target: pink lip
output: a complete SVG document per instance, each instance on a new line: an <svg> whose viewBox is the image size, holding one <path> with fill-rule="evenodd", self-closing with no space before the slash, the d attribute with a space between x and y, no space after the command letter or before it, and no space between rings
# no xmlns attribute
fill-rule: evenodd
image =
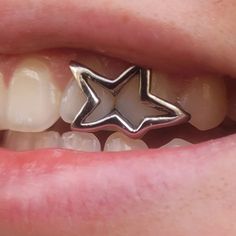
<svg viewBox="0 0 236 236"><path fill-rule="evenodd" d="M181 214L180 206L171 207L172 200L179 198L191 203L188 192L193 186L199 187L203 181L212 180L209 175L214 176L214 166L224 166L224 153L229 158L233 158L236 148L235 142L236 136L231 136L185 148L113 153L83 153L56 149L19 153L4 150L0 150L0 230L3 235L63 236L68 235L92 235L101 232L105 235L111 235L115 229L122 229L129 235L137 235L135 229L142 225L145 230L149 223L158 220L165 225L171 225L173 221L160 218L161 216ZM209 27L197 27L207 21L221 30L221 26L212 15L202 17L196 17L199 11L192 11L187 3L177 3L176 14L168 14L171 0L163 1L147 1L148 12L138 1L106 1L98 0L91 3L84 1L77 1L69 0L66 6L58 1L39 2L28 1L29 7L25 7L25 1L0 1L0 46L0 53L7 53L23 52L54 47L80 47L97 51L150 67L158 65L160 69L187 70L204 70L236 75L235 64L236 42L229 47L221 38L212 42L212 38L218 38L213 33L219 31L215 29L209 32ZM226 38L236 29L229 26L224 32ZM186 12L190 12L194 17L190 17L187 25L185 18ZM201 8L202 0L195 4L196 10ZM201 30L198 34L193 33L192 26ZM139 235L147 235L144 229ZM47 9L54 9L49 15ZM219 175L214 181L221 181ZM149 7L153 4L159 7ZM160 233L160 228L155 231ZM205 8L210 7L207 3Z"/></svg>
<svg viewBox="0 0 236 236"><path fill-rule="evenodd" d="M80 48L98 51L108 55L115 56L134 63L151 67L157 67L163 70L184 71L204 70L236 75L235 67L236 61L235 53L236 49L236 44L234 40L229 43L225 43L235 34L235 26L227 23L227 27L225 27L223 14L232 17L224 12L231 11L231 4L224 5L224 11L220 9L220 5L199 1L190 4L184 1L178 2L158 0L154 2L150 0L145 1L145 5L141 2L121 0L113 0L111 4L103 0L90 1L72 0L61 2L54 0L46 1L40 0L28 5L22 1L0 1L1 16L0 33L0 53L12 53L36 50L47 48L63 47ZM230 22L236 22L232 18Z"/></svg>
<svg viewBox="0 0 236 236"><path fill-rule="evenodd" d="M0 177L1 192L0 197L0 224L1 232L5 232L5 235L13 235L17 232L24 235L32 229L35 235L74 235L75 231L79 235L87 235L95 230L97 222L103 222L104 227L110 227L110 220L119 227L124 223L132 227L145 220L147 216L150 221L161 214L155 210L159 207L156 203L161 202L166 198L171 199L171 195L181 196L181 191L185 190L194 184L201 183L202 179L206 180L206 176L213 172L213 166L222 163L222 152L231 150L232 154L236 152L235 135L229 137L203 143L198 145L175 149L154 150L135 152L105 153L80 153L75 151L57 150L46 150L22 153L18 153L1 150L0 157L1 168ZM148 215L151 211L152 214L150 220ZM142 215L144 208L146 213Z"/></svg>

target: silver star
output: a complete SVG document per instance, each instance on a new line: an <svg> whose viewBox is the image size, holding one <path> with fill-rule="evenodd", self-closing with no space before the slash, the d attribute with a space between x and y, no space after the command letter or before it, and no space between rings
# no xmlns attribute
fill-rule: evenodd
<svg viewBox="0 0 236 236"><path fill-rule="evenodd" d="M80 87L86 96L87 100L76 116L71 125L72 130L91 132L95 132L103 129L110 130L119 130L131 137L136 138L143 136L148 130L177 125L181 123L186 122L190 119L190 115L176 106L160 98L151 94L151 71L137 66L131 66L118 77L114 80L110 80L102 76L80 64L74 61L70 62L70 68ZM89 85L88 80L91 80L99 84L103 87L109 90L114 97L119 93L122 88L131 78L139 73L139 90L140 100L146 104L158 110L167 113L163 115L145 117L138 125L134 125L127 119L115 108L109 113L104 115L104 117L92 122L86 122L87 117L90 115L101 102L100 98L97 95L93 88Z"/></svg>

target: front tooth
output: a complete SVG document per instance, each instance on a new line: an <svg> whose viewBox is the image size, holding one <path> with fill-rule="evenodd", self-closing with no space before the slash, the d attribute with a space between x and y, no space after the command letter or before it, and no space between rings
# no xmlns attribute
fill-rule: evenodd
<svg viewBox="0 0 236 236"><path fill-rule="evenodd" d="M121 133L117 132L109 136L106 142L104 147L104 151L115 152L121 151L136 150L141 150L148 149L148 147L144 141L137 139L132 139L128 137Z"/></svg>
<svg viewBox="0 0 236 236"><path fill-rule="evenodd" d="M105 89L98 84L92 81L89 83L91 86L95 91L101 102L95 109L88 117L85 121L92 122L102 118L108 114L114 109L115 103L114 96L106 89Z"/></svg>
<svg viewBox="0 0 236 236"><path fill-rule="evenodd" d="M61 117L65 122L70 123L73 121L76 115L82 107L86 100L84 93L82 91L79 86L77 81L74 79L72 79L67 86L63 93L62 98L60 110L60 113Z"/></svg>
<svg viewBox="0 0 236 236"><path fill-rule="evenodd" d="M96 136L94 134L88 133L75 132L71 131L73 132L68 132L63 134L62 136L62 140L61 147L68 149L78 150L79 151L96 152L101 151L101 146L100 142Z"/></svg>
<svg viewBox="0 0 236 236"><path fill-rule="evenodd" d="M7 89L4 82L4 78L1 72L0 75L0 130L7 129L6 116L6 107L7 93Z"/></svg>
<svg viewBox="0 0 236 236"><path fill-rule="evenodd" d="M62 101L60 110L60 114L63 120L68 123L71 123L86 101L86 98L84 94L80 88L76 79L72 79L69 83L64 92L62 97ZM101 100L101 104L99 104L97 108L88 117L86 121L94 121L94 120L102 118L109 113L110 113L114 106L114 100L112 95L106 90L97 84L91 81L89 81L90 86L92 87L97 95Z"/></svg>
<svg viewBox="0 0 236 236"><path fill-rule="evenodd" d="M59 117L60 92L59 90L53 81L52 75L46 63L42 59L36 58L28 58L23 61L16 69L10 82L8 93L8 98L7 117L9 129L16 131L31 132L37 132L45 130L51 126Z"/></svg>
<svg viewBox="0 0 236 236"><path fill-rule="evenodd" d="M226 88L224 81L222 78L210 76L204 76L200 77L195 77L184 92L180 94L180 98L179 102L184 110L191 114L191 118L190 123L194 126L200 130L206 130L214 128L218 126L225 118L227 109Z"/></svg>
<svg viewBox="0 0 236 236"><path fill-rule="evenodd" d="M23 151L32 150L34 146L34 133L26 133L22 132L8 131L5 136L4 139L3 147L13 150L18 151Z"/></svg>
<svg viewBox="0 0 236 236"><path fill-rule="evenodd" d="M162 146L161 148L166 147L178 147L187 146L191 145L191 143L183 139L178 138L174 138L176 139L173 139L168 143Z"/></svg>
<svg viewBox="0 0 236 236"><path fill-rule="evenodd" d="M157 116L163 113L159 111L150 107L146 104L142 102L141 103L139 92L139 80L136 76L130 80L121 90L117 97L116 102L116 107L119 112L123 115L131 122L136 125L138 125L143 118L149 116Z"/></svg>
<svg viewBox="0 0 236 236"><path fill-rule="evenodd" d="M47 131L49 132L35 133L34 145L34 149L54 148L56 148L60 147L60 134L58 132L52 131Z"/></svg>

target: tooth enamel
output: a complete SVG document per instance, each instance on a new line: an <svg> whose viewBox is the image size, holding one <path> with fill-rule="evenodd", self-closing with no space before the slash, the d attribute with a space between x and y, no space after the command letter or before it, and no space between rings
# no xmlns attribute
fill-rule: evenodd
<svg viewBox="0 0 236 236"><path fill-rule="evenodd" d="M32 150L34 147L34 133L26 133L22 132L8 131L5 136L4 141L3 147L13 150L18 151L23 151Z"/></svg>
<svg viewBox="0 0 236 236"><path fill-rule="evenodd" d="M19 151L24 151L37 149L48 148L55 148L60 147L60 136L58 132L52 131L35 133L29 132L22 132L8 131L5 136L4 141L4 147L12 150Z"/></svg>
<svg viewBox="0 0 236 236"><path fill-rule="evenodd" d="M95 152L101 151L101 146L100 142L97 137L93 134L89 133L85 133L75 132L71 131L73 132L68 132L63 134L61 138L62 139L61 146L62 147L67 149L71 149L80 151Z"/></svg>
<svg viewBox="0 0 236 236"><path fill-rule="evenodd" d="M63 96L62 94L62 99L61 103L60 112L61 117L65 122L70 123L73 121L76 115L85 102L86 100L85 96L79 86L76 80L74 79L72 79L69 83L64 91Z"/></svg>
<svg viewBox="0 0 236 236"><path fill-rule="evenodd" d="M35 133L34 145L34 149L52 148L56 148L60 147L60 134L57 132L53 131L49 131L47 132Z"/></svg>
<svg viewBox="0 0 236 236"><path fill-rule="evenodd" d="M8 92L8 96L7 117L9 129L16 131L31 132L37 132L42 131L50 127L59 117L60 92L53 81L52 76L47 65L43 60L36 58L28 58L23 61L16 69L10 82Z"/></svg>
<svg viewBox="0 0 236 236"><path fill-rule="evenodd" d="M144 141L137 139L132 139L128 137L121 133L117 132L109 136L107 140L106 141L104 148L104 151L113 152L123 151L134 150L141 150L148 149L148 147L145 143Z"/></svg>
<svg viewBox="0 0 236 236"><path fill-rule="evenodd" d="M228 102L228 114L227 112L228 117L234 121L236 121L236 91L235 93L236 89L236 81L235 83L234 79L229 79L231 80L227 81L227 86Z"/></svg>
<svg viewBox="0 0 236 236"><path fill-rule="evenodd" d="M177 79L172 79L168 76L164 74L158 73L160 72L153 71L152 76L151 86L152 88L151 90L153 94L172 103L176 103L177 99L177 91L178 91L180 86L179 85L178 81L175 80Z"/></svg>
<svg viewBox="0 0 236 236"><path fill-rule="evenodd" d="M91 86L95 91L101 102L95 109L88 117L86 120L86 121L91 122L102 118L112 111L112 110L114 107L114 101L115 103L114 97L110 92L102 87L96 83L92 81L90 83Z"/></svg>
<svg viewBox="0 0 236 236"><path fill-rule="evenodd" d="M68 123L71 123L74 119L76 115L82 107L86 101L86 98L84 94L80 88L77 81L73 78L69 83L64 92L62 97L62 101L61 105L60 114L63 120ZM101 104L99 104L87 119L88 122L96 120L101 118L108 114L113 108L114 106L114 100L112 95L106 90L102 88L102 87L91 81L89 81L89 83L96 93L101 100Z"/></svg>
<svg viewBox="0 0 236 236"><path fill-rule="evenodd" d="M183 139L178 138L174 138L176 139L173 139L168 143L162 146L161 148L166 147L178 147L187 146L191 145L191 143Z"/></svg>
<svg viewBox="0 0 236 236"><path fill-rule="evenodd" d="M6 115L6 107L7 93L7 89L4 82L4 78L1 72L0 74L0 130L6 129L7 128Z"/></svg>
<svg viewBox="0 0 236 236"><path fill-rule="evenodd" d="M131 122L136 125L138 125L143 118L147 116L161 115L161 112L148 106L140 101L139 88L139 79L135 76L132 80L125 85L117 96L116 105L117 110L123 115Z"/></svg>
<svg viewBox="0 0 236 236"><path fill-rule="evenodd" d="M224 119L226 115L227 105L226 93L226 89L224 81L220 77L207 76L195 77L184 92L180 94L180 98L179 102L184 110L191 114L192 117L190 121L191 124L200 130L206 130L214 128L220 124Z"/></svg>

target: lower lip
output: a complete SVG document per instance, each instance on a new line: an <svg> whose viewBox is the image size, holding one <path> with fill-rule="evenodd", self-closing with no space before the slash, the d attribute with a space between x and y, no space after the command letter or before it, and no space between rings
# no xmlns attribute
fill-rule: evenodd
<svg viewBox="0 0 236 236"><path fill-rule="evenodd" d="M188 147L150 150L134 152L104 153L82 153L74 151L55 149L26 152L13 152L4 150L0 151L0 186L1 191L0 198L0 224L1 232L6 232L6 235L15 235L17 231L26 235L27 230L33 229L37 232L43 232L47 235L62 235L61 231L86 232L90 232L90 227L95 222L126 219L130 214L134 215L143 208L147 209L147 203L153 203L173 194L184 185L196 180L200 177L202 173L209 170L219 160L236 152L236 135L227 137Z"/></svg>

